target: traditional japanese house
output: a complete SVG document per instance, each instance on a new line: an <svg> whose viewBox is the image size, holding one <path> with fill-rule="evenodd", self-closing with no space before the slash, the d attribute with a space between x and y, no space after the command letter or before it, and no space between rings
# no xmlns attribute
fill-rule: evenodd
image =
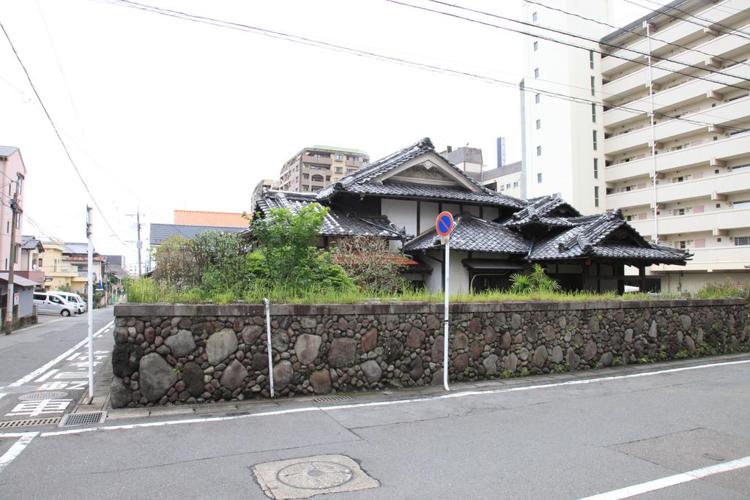
<svg viewBox="0 0 750 500"><path fill-rule="evenodd" d="M658 263L684 264L689 255L680 250L653 244L647 241L624 220L618 211L584 217L556 194L526 201L501 194L483 187L436 152L428 137L377 161L315 194L265 191L255 205L256 216L266 217L272 209L283 207L295 210L303 205L315 202L330 207L321 232L321 245L327 248L337 237L376 236L390 240L393 248L400 249L417 264L409 270L413 278L421 280L428 290L439 291L443 286L443 246L435 230L435 218L444 209L454 214L456 225L451 238L450 288L453 293L509 287L511 275L539 262L567 290L623 291L626 281L634 282L646 290L645 266ZM639 269L639 275L625 276L625 265Z"/></svg>

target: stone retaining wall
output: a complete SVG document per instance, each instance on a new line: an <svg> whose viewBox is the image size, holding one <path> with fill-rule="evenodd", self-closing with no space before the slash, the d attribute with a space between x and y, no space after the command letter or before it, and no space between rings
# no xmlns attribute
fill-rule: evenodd
<svg viewBox="0 0 750 500"><path fill-rule="evenodd" d="M741 300L722 300L492 303L455 304L451 308L450 380L472 380L592 368L746 350L750 350L750 332L746 304ZM269 397L264 308L258 305L156 305L122 304L115 307L116 325L114 332L112 407L161 405L171 403L196 403ZM442 382L442 304L412 303L341 305L272 305L272 338L276 394L283 396L429 385Z"/></svg>

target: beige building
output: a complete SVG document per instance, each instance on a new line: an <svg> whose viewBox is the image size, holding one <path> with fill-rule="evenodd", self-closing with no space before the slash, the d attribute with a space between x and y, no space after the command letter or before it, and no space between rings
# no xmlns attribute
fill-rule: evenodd
<svg viewBox="0 0 750 500"><path fill-rule="evenodd" d="M750 38L724 32L734 30L747 32L750 28L750 3L737 0L715 2L690 0L682 2L679 8L708 21L703 23L722 28L711 29L655 12L606 37L601 41L625 47L612 55L628 55L627 48L644 52L649 50L649 39L644 36L646 22L654 38L650 40L652 54L699 67L695 69L654 58L653 69L610 56L601 58L602 85L606 194L606 209L621 209L626 219L642 234L664 245L690 250L695 256L685 266L653 265L649 272L662 277L662 291L694 291L709 282L747 281L750 275L746 266L750 265L750 90ZM649 82L653 82L655 122L651 128ZM664 42L676 43L691 49L683 49ZM655 156L650 150L655 139Z"/></svg>
<svg viewBox="0 0 750 500"><path fill-rule="evenodd" d="M512 163L493 169L485 170L482 175L481 184L486 187L500 193L517 198L522 198L522 161Z"/></svg>
<svg viewBox="0 0 750 500"><path fill-rule="evenodd" d="M524 144L524 182L528 198L559 192L584 214L619 208L628 222L644 236L663 245L689 250L695 256L684 266L651 266L649 274L661 278L662 291L694 291L708 283L750 280L750 244L750 81L750 38L742 33L750 29L750 4L745 0L677 0L609 34L599 34L603 26L565 12L613 23L613 3L576 0L546 0L542 3L523 6L530 23L599 36L599 46L578 41L587 51L529 37L527 44L526 74L523 85L546 90L551 81L567 85L565 93L594 103L567 102L531 92L523 94ZM653 88L654 122L652 129L650 88ZM654 62L650 71L647 63L650 50Z"/></svg>
<svg viewBox="0 0 750 500"><path fill-rule="evenodd" d="M277 188L284 191L307 192L316 192L336 182L344 176L355 172L369 163L369 157L365 152L357 150L322 146L311 146L301 150L283 165Z"/></svg>

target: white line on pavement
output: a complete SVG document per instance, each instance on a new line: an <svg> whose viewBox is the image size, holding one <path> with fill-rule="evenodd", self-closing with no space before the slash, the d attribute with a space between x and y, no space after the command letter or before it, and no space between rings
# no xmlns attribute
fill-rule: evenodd
<svg viewBox="0 0 750 500"><path fill-rule="evenodd" d="M750 359L722 362L622 375L568 381L563 382L533 385L478 391L469 391L457 392L435 396L389 401L381 401L330 406L312 406L268 411L249 414L220 417L208 417L150 422L133 424L93 427L60 431L41 432L40 437L49 437L98 431L121 430L188 424L229 421L242 419L322 411L338 411L358 408L387 406L429 402L438 400L468 397L473 396L535 390L612 381L660 375L707 368L731 366L750 363Z"/></svg>
<svg viewBox="0 0 750 500"><path fill-rule="evenodd" d="M88 342L87 338L79 342L71 348L39 368L28 374L22 378L8 385L8 387L18 387L34 379L62 360L71 355L74 351L83 346ZM112 321L96 332L93 336L96 337L114 323Z"/></svg>
<svg viewBox="0 0 750 500"><path fill-rule="evenodd" d="M30 443L39 433L37 432L29 432L21 434L19 438L0 458L0 473L14 460L17 458Z"/></svg>
<svg viewBox="0 0 750 500"><path fill-rule="evenodd" d="M43 382L53 375L60 370L58 369L52 369L47 372L41 377L36 380L36 382Z"/></svg>
<svg viewBox="0 0 750 500"><path fill-rule="evenodd" d="M583 500L614 500L627 498L658 490L713 475L731 471L750 466L750 456L742 458L677 474L611 491L584 498Z"/></svg>

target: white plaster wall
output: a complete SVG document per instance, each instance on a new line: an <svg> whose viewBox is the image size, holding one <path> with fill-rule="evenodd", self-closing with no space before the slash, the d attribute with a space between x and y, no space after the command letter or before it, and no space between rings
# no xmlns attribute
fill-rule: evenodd
<svg viewBox="0 0 750 500"><path fill-rule="evenodd" d="M448 211L455 215L460 213L460 205L456 204L443 203L442 207L444 211Z"/></svg>
<svg viewBox="0 0 750 500"><path fill-rule="evenodd" d="M399 228L405 227L407 234L411 236L416 235L417 227L416 219L417 213L417 201L406 200L382 199L381 214L387 216L392 224Z"/></svg>
<svg viewBox="0 0 750 500"><path fill-rule="evenodd" d="M427 291L437 293L442 291L442 282L443 278L442 273L442 266L440 262L428 257L423 257L422 261L432 269L432 273L425 279L425 288ZM444 254L445 253L434 252L430 252L430 255L441 260Z"/></svg>
<svg viewBox="0 0 750 500"><path fill-rule="evenodd" d="M467 252L451 252L450 259L450 295L469 293L469 273L465 266L462 264L462 260L467 258Z"/></svg>
<svg viewBox="0 0 750 500"><path fill-rule="evenodd" d="M420 231L423 232L426 230L434 228L436 219L439 212L438 209L438 203L428 202L421 202L420 215Z"/></svg>

